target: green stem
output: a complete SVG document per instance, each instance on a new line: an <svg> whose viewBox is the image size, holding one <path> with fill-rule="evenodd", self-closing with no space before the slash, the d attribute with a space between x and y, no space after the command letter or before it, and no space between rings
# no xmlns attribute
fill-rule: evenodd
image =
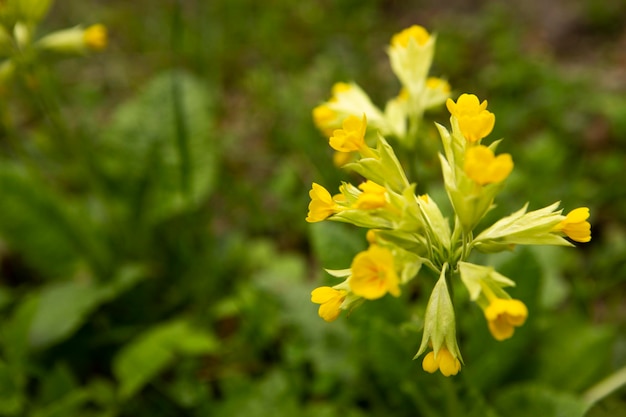
<svg viewBox="0 0 626 417"><path fill-rule="evenodd" d="M593 386L583 393L582 398L588 404L589 408L596 403L626 384L626 366L625 366L603 380Z"/></svg>

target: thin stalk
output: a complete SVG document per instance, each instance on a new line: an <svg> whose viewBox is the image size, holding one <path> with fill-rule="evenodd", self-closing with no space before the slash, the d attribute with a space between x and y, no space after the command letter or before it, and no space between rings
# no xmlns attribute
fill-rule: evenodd
<svg viewBox="0 0 626 417"><path fill-rule="evenodd" d="M589 408L598 402L626 384L626 366L625 366L593 386L583 393L582 398L588 404Z"/></svg>

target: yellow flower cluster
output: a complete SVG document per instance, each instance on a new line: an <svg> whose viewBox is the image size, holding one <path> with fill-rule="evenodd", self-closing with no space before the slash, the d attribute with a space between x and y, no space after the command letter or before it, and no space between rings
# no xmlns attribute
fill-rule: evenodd
<svg viewBox="0 0 626 417"><path fill-rule="evenodd" d="M417 278L427 279L420 272L424 266L440 277L433 285L425 311L422 341L416 357L425 354L421 364L425 371L451 376L460 372L463 362L456 338L456 320L449 284L460 281L466 288L470 299L482 309L487 328L496 340L503 341L513 336L516 329L526 322L529 312L523 301L511 298L506 289L515 285L514 281L498 273L491 267L468 262L470 254L475 250L486 253L508 251L518 245L550 245L573 246L570 241L587 242L591 239L590 213L587 207L575 209L564 216L557 203L529 212L527 206L478 230L514 167L511 154L495 154L499 141L483 144L495 126L495 115L487 109L487 102L472 94L461 94L456 101L447 97L450 88L446 81L426 77L431 62L434 39L424 28L413 26L393 36L388 51L393 69L403 85L401 93L389 102L385 114L373 108L365 93L356 84L336 84L333 88L333 98L314 110L314 119L319 128L328 132L330 147L350 161L344 166L366 180L357 186L344 182L339 188L339 193L333 196L321 185L314 183L309 193L311 200L306 221L313 222L328 220L348 223L368 229L366 236L369 248L354 255L350 268L327 272L342 280L335 285L316 288L311 294L312 302L320 305L318 313L326 321L336 320L343 310L349 310L364 300L376 300L388 295L399 297L403 288ZM388 128L394 112L413 106L416 94L423 103L433 91L438 91L435 101L446 105L450 113L450 130L437 124L443 147L440 159L445 190L453 211L450 215L444 215L432 196L416 194L416 184L410 182L385 134L395 135L400 131ZM378 130L375 146L368 144L368 128ZM337 122L338 115L349 107L351 111Z"/></svg>

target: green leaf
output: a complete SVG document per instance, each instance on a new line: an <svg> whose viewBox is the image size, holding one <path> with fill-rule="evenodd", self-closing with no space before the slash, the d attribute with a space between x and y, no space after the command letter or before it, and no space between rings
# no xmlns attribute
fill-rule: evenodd
<svg viewBox="0 0 626 417"><path fill-rule="evenodd" d="M177 354L188 355L197 355L215 352L218 347L218 343L210 333L193 327L189 322L181 319L161 324L145 332L124 347L113 360L113 371L120 384L119 393L123 398L129 398L137 392L146 384L156 377L159 373L171 364Z"/></svg>
<svg viewBox="0 0 626 417"><path fill-rule="evenodd" d="M151 221L157 221L198 206L206 199L213 187L217 170L217 147L212 112L213 100L208 86L192 76L181 71L171 71L157 76L134 97L118 108L112 118L111 126L105 131L101 145L104 154L105 168L119 183L114 193L124 192L131 201L135 217Z"/></svg>
<svg viewBox="0 0 626 417"><path fill-rule="evenodd" d="M0 236L8 242L10 247L26 259L27 263L46 276L69 276L81 260L85 259L97 262L99 250L92 231L88 226L88 217L71 201L55 193L42 180L6 161L0 161L0 232Z"/></svg>
<svg viewBox="0 0 626 417"><path fill-rule="evenodd" d="M535 384L526 384L524 385L518 385L500 392L496 399L495 404L496 408L501 411L502 415L509 417L526 417L530 416L553 417L583 417L587 408L586 403L572 394L566 392L556 391L550 388Z"/></svg>
<svg viewBox="0 0 626 417"><path fill-rule="evenodd" d="M98 306L114 297L136 283L144 276L141 268L128 267L121 270L117 277L109 283L103 284L97 284L91 281L72 281L48 285L42 288L37 305L37 309L29 329L29 339L31 347L38 349L47 347L64 339L72 334Z"/></svg>

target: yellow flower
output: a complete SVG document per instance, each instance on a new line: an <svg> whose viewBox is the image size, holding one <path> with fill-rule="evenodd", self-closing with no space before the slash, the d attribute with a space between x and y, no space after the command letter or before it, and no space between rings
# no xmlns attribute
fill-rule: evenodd
<svg viewBox="0 0 626 417"><path fill-rule="evenodd" d="M332 130L329 126L333 124L337 116L336 112L329 108L325 103L314 108L312 112L314 124L315 124L317 128L324 132L327 136L332 134Z"/></svg>
<svg viewBox="0 0 626 417"><path fill-rule="evenodd" d="M458 121L461 132L469 142L477 142L491 133L495 123L495 115L486 109L488 103L485 99L481 104L478 98L472 94L463 94L458 98L456 103L451 99L447 99L446 104L449 111Z"/></svg>
<svg viewBox="0 0 626 417"><path fill-rule="evenodd" d="M481 185L500 182L507 178L513 168L513 162L510 154L501 154L495 157L493 151L487 147L482 145L469 147L466 152L464 165L464 169L469 178Z"/></svg>
<svg viewBox="0 0 626 417"><path fill-rule="evenodd" d="M333 155L333 164L337 167L342 167L353 160L354 154L353 152L344 152L336 151Z"/></svg>
<svg viewBox="0 0 626 417"><path fill-rule="evenodd" d="M444 347L442 347L436 356L433 351L429 352L424 358L422 362L422 367L426 372L433 373L440 370L443 375L447 377L452 375L456 375L461 369L461 364L459 360L451 354L449 350Z"/></svg>
<svg viewBox="0 0 626 417"><path fill-rule="evenodd" d="M429 41L430 37L429 33L426 29L418 25L414 25L396 34L392 37L391 44L394 47L400 47L407 48L411 39L412 39L419 45L425 45Z"/></svg>
<svg viewBox="0 0 626 417"><path fill-rule="evenodd" d="M338 82L334 84L333 85L331 89L332 97L329 101L338 101L337 95L340 93L350 91L352 88L351 84L343 82Z"/></svg>
<svg viewBox="0 0 626 417"><path fill-rule="evenodd" d="M367 299L377 299L382 297L388 292L395 296L399 296L400 292L399 285L399 280L395 270L393 256L391 252L387 249L377 245L371 245L368 250L361 252L354 257L351 267L352 273L349 283L353 293Z"/></svg>
<svg viewBox="0 0 626 417"><path fill-rule="evenodd" d="M95 24L86 28L83 33L83 39L85 44L89 49L99 51L104 49L107 45L107 30L105 26L101 24Z"/></svg>
<svg viewBox="0 0 626 417"><path fill-rule="evenodd" d="M359 196L355 204L355 208L367 210L381 208L387 204L386 194L387 192L386 188L379 185L372 181L368 180L357 187L363 191Z"/></svg>
<svg viewBox="0 0 626 417"><path fill-rule="evenodd" d="M311 199L308 207L309 211L305 221L310 222L317 222L325 220L325 219L338 211L338 207L328 191L322 186L316 183L312 183L312 189L308 192Z"/></svg>
<svg viewBox="0 0 626 417"><path fill-rule="evenodd" d="M578 242L589 242L591 239L591 224L586 220L590 217L589 208L585 207L581 207L573 210L567 214L566 218L557 225L554 230L563 232L565 234L571 239Z"/></svg>
<svg viewBox="0 0 626 417"><path fill-rule="evenodd" d="M341 311L341 306L346 297L347 292L344 290L339 290L326 286L317 288L311 292L311 300L312 302L320 305L318 312L319 316L328 322L334 321L339 315Z"/></svg>
<svg viewBox="0 0 626 417"><path fill-rule="evenodd" d="M446 93L449 93L451 88L450 89L450 84L444 79L436 77L429 77L426 81L426 86L428 89L435 90L440 90Z"/></svg>
<svg viewBox="0 0 626 417"><path fill-rule="evenodd" d="M524 303L519 300L512 299L492 298L489 305L484 310L484 315L488 322L488 326L491 333L496 340L501 341L512 337L514 332L514 328L523 325L528 315L528 310Z"/></svg>
<svg viewBox="0 0 626 417"><path fill-rule="evenodd" d="M348 117L344 120L342 125L343 129L339 129L335 130L329 140L330 146L337 151L346 152L358 151L367 146L364 140L367 124L367 120L364 113L362 119L352 115Z"/></svg>

